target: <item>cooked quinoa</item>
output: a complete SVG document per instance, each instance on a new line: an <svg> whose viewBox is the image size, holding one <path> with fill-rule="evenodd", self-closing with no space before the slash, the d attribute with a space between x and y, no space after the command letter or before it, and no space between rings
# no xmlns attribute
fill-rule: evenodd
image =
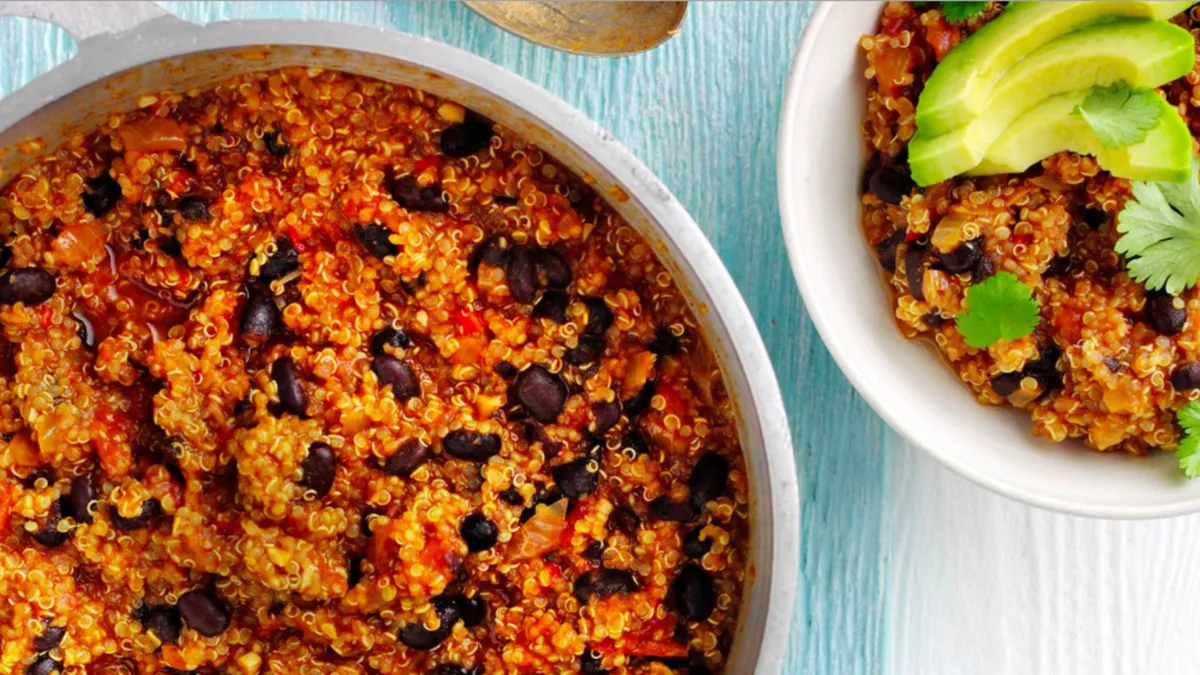
<svg viewBox="0 0 1200 675"><path fill-rule="evenodd" d="M340 674L717 673L729 652L747 573L749 489L731 403L698 325L652 248L582 181L518 136L449 101L406 87L335 72L296 68L237 77L208 90L150 95L91 134L74 136L10 182L0 199L0 673L336 673Z"/></svg>
<svg viewBox="0 0 1200 675"><path fill-rule="evenodd" d="M1019 406L1031 415L1034 433L1058 442L1076 437L1095 450L1146 454L1153 448L1172 450L1179 440L1175 411L1200 396L1200 293L1195 287L1177 297L1147 290L1127 274L1123 258L1115 252L1117 214L1131 195L1129 182L1103 172L1092 157L1060 152L1020 175L953 179L919 190L907 176L906 145L915 132L914 109L923 84L944 54L1000 12L1002 4L992 1L982 15L961 26L949 24L938 10L893 1L883 8L878 34L862 37L868 83L863 133L872 154L863 186L863 225L868 242L876 249L893 292L895 316L903 333L910 338L929 338L982 404ZM979 350L968 346L953 325L968 287L998 271L1009 271L1031 287L1041 309L1041 323L1032 335ZM1200 62L1190 74L1160 89L1196 134L1200 134ZM1200 31L1200 8L1195 7L1174 20L1196 34Z"/></svg>

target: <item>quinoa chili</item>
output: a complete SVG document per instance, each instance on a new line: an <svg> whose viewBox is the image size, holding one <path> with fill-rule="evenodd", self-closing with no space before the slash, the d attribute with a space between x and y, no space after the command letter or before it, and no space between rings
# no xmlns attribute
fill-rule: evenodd
<svg viewBox="0 0 1200 675"><path fill-rule="evenodd" d="M1002 11L1002 3L993 2L977 17L952 25L937 8L892 1L884 6L877 34L862 37L868 83L863 133L872 154L863 185L863 227L893 290L893 307L899 327L908 338L929 338L982 404L1022 407L1032 418L1034 433L1058 442L1077 437L1092 449L1146 454L1152 449L1174 449L1180 437L1174 414L1200 391L1200 292L1193 288L1176 297L1149 291L1128 275L1123 258L1115 252L1116 216L1130 197L1130 182L1103 171L1092 157L1065 152L1054 155L1022 174L952 179L919 190L908 176L906 145L915 132L914 109L924 81L947 52ZM1000 270L1011 273L1030 286L1041 309L1041 322L1030 336L980 349L968 346L954 326L968 288ZM1200 112L1196 107L1199 67L1160 90L1197 135L1200 131ZM1173 20L1196 34L1200 28L1200 10L1194 7Z"/></svg>
<svg viewBox="0 0 1200 675"><path fill-rule="evenodd" d="M719 673L730 648L747 571L749 487L731 404L712 355L671 278L648 244L582 182L534 146L457 104L405 87L329 71L295 68L236 77L207 90L147 96L94 132L72 138L9 183L0 200L0 673L337 673L342 674Z"/></svg>

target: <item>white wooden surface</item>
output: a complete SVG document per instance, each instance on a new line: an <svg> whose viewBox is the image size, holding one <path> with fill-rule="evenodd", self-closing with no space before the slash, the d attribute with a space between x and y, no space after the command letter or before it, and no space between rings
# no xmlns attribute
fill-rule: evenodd
<svg viewBox="0 0 1200 675"><path fill-rule="evenodd" d="M162 3L189 20L253 17L313 17L390 26L454 44L492 59L551 89L599 120L658 173L704 227L745 294L770 349L788 403L803 482L803 562L787 672L820 675L851 673L917 675L1168 675L1200 673L1200 555L1200 517L1141 523L1097 522L1036 511L985 492L944 470L889 431L855 394L833 364L805 316L784 257L774 201L774 137L789 60L811 8L794 4L712 3L694 5L680 37L653 53L620 61L599 61L553 53L505 36L456 5L385 3L179 3ZM71 55L71 41L45 26L0 19L0 95Z"/></svg>

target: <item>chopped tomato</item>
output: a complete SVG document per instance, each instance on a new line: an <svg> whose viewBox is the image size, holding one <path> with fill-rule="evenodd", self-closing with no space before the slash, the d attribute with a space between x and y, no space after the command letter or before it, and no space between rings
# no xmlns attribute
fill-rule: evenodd
<svg viewBox="0 0 1200 675"><path fill-rule="evenodd" d="M176 120L154 116L124 125L118 128L117 133L126 151L140 152L183 151L187 146L187 132Z"/></svg>
<svg viewBox="0 0 1200 675"><path fill-rule="evenodd" d="M94 423L97 432L91 441L97 452L102 469L110 476L118 477L126 475L132 466L133 460L130 442L118 440L119 437L130 438L129 434L125 433L131 425L131 420L123 413L106 407L102 407L97 410Z"/></svg>
<svg viewBox="0 0 1200 675"><path fill-rule="evenodd" d="M10 516L11 504L12 498L7 485L0 484L0 539L6 537L9 532Z"/></svg>
<svg viewBox="0 0 1200 675"><path fill-rule="evenodd" d="M513 561L525 560L541 556L555 548L561 540L565 528L568 500L564 498L549 506L542 504L536 506L534 515L516 532L511 541L509 558Z"/></svg>
<svg viewBox="0 0 1200 675"><path fill-rule="evenodd" d="M908 48L894 47L886 43L880 43L876 49L876 57L873 62L881 91L888 96L898 96L913 80L912 74L914 67L914 55Z"/></svg>
<svg viewBox="0 0 1200 675"><path fill-rule="evenodd" d="M484 331L485 325L478 313L472 310L463 308L459 308L453 311L452 317L459 329L460 334L465 335Z"/></svg>
<svg viewBox="0 0 1200 675"><path fill-rule="evenodd" d="M590 512L593 504L591 500L585 499L577 502L569 512L565 521L559 541L560 548L569 549L571 538L574 532L574 527L575 523L587 516Z"/></svg>
<svg viewBox="0 0 1200 675"><path fill-rule="evenodd" d="M1064 337L1062 343L1069 344L1073 344L1079 341L1083 327L1082 312L1077 309L1069 307L1065 307L1055 312L1052 322L1060 336Z"/></svg>
<svg viewBox="0 0 1200 675"><path fill-rule="evenodd" d="M40 321L40 326L44 329L49 328L53 321L53 311L49 305L42 305L37 309Z"/></svg>
<svg viewBox="0 0 1200 675"><path fill-rule="evenodd" d="M688 410L676 386L668 384L658 386L655 394L664 398L664 407L662 411L664 415L681 415Z"/></svg>
<svg viewBox="0 0 1200 675"><path fill-rule="evenodd" d="M415 163L413 173L422 173L426 168L437 166L439 163L439 158L436 156L430 156L422 159Z"/></svg>
<svg viewBox="0 0 1200 675"><path fill-rule="evenodd" d="M307 246L304 240L293 226L287 226L287 236L298 253L303 253L307 251Z"/></svg>
<svg viewBox="0 0 1200 675"><path fill-rule="evenodd" d="M1033 241L1033 233L1019 233L1011 235L1011 240L1016 244L1023 244L1027 246Z"/></svg>
<svg viewBox="0 0 1200 675"><path fill-rule="evenodd" d="M955 47L962 39L962 34L960 30L946 21L943 17L939 16L928 21L925 26L926 32L926 40L933 49L937 60L940 62L949 51Z"/></svg>

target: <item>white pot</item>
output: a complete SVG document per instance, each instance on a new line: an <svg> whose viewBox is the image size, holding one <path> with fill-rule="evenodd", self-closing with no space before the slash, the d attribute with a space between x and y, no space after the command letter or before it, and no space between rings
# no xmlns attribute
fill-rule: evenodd
<svg viewBox="0 0 1200 675"><path fill-rule="evenodd" d="M740 419L740 433L750 475L752 540L748 558L753 577L745 592L739 627L726 673L778 674L785 654L798 570L799 497L789 429L778 386L766 351L751 316L727 271L699 228L663 184L604 130L552 94L516 75L468 53L422 38L370 27L297 20L232 21L201 26L179 20L146 2L0 2L0 14L15 13L54 21L80 39L78 56L0 101L0 148L11 148L38 136L50 150L70 133L95 129L113 110L131 110L139 94L206 86L240 73L299 65L336 69L411 86L461 102L529 138L574 171L595 177L597 192L652 243L686 295L718 359ZM16 174L38 157L15 151L0 153L0 182Z"/></svg>
<svg viewBox="0 0 1200 675"><path fill-rule="evenodd" d="M981 406L933 348L904 338L897 328L880 266L861 229L860 185L867 155L860 129L865 110L866 59L858 43L863 34L875 34L881 3L826 2L816 9L797 52L787 90L779 137L779 194L785 237L793 269L808 311L835 360L868 403L899 433L958 473L1000 494L1044 508L1083 515L1117 518L1154 518L1200 511L1200 481L1186 481L1172 456L1163 452L1146 459L1088 450L1076 441L1055 444L1032 435L1029 415L1015 409Z"/></svg>

